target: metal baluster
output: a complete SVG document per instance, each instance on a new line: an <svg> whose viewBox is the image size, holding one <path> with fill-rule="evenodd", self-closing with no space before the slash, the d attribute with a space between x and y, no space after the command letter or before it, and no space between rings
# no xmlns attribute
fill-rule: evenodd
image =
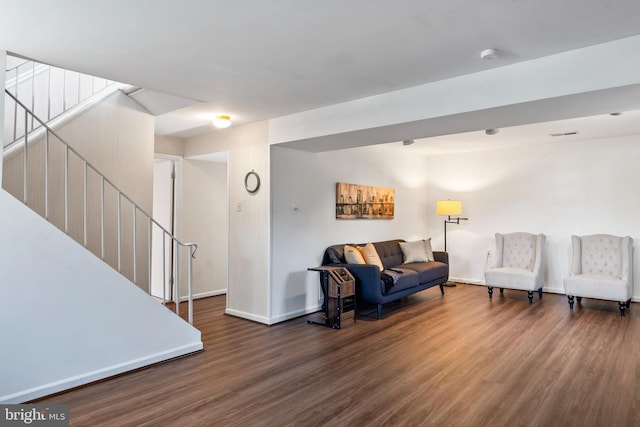
<svg viewBox="0 0 640 427"><path fill-rule="evenodd" d="M45 189L44 187L45 195L45 219L49 220L49 181L48 176L49 178L49 131L45 129L45 158L44 162L45 176Z"/></svg>
<svg viewBox="0 0 640 427"><path fill-rule="evenodd" d="M85 160L84 165L84 172L83 195L83 214L84 212L83 221L84 248L87 248L88 234L87 230L88 228L87 224L88 220L87 191L88 169L88 164Z"/></svg>
<svg viewBox="0 0 640 427"><path fill-rule="evenodd" d="M28 138L27 134L28 120L28 116L25 109L25 123L24 146L24 153L23 157L24 163L24 191L23 196L25 205L28 205Z"/></svg>
<svg viewBox="0 0 640 427"><path fill-rule="evenodd" d="M189 254L188 277L188 308L189 312L188 315L189 323L193 325L193 303L192 272L193 247L193 246L189 246Z"/></svg>
<svg viewBox="0 0 640 427"><path fill-rule="evenodd" d="M68 174L69 152L69 147L65 146L64 170L64 213L65 233L68 234Z"/></svg>
<svg viewBox="0 0 640 427"><path fill-rule="evenodd" d="M122 192L118 191L117 208L117 249L118 267L118 271L121 272L121 193Z"/></svg>
<svg viewBox="0 0 640 427"><path fill-rule="evenodd" d="M133 245L132 243L133 251L133 282L137 284L137 260L136 229L137 231L136 222L136 213L137 207L134 203L133 206L132 229Z"/></svg>
<svg viewBox="0 0 640 427"><path fill-rule="evenodd" d="M148 259L148 292L151 296L152 289L151 288L152 282L151 284L152 270L152 218L148 216L148 243L147 241L148 247L147 253Z"/></svg>
<svg viewBox="0 0 640 427"><path fill-rule="evenodd" d="M105 200L104 202L105 190L105 180L104 176L101 176L101 233L101 259L104 260L105 256L105 235L104 218Z"/></svg>
<svg viewBox="0 0 640 427"><path fill-rule="evenodd" d="M172 240L172 244L175 244L175 264L176 276L174 281L175 285L176 299L175 297L176 305L176 314L179 315L180 311L180 268L179 270L180 261L179 254L180 246Z"/></svg>
<svg viewBox="0 0 640 427"><path fill-rule="evenodd" d="M12 141L16 141L17 135L17 118L18 104L16 101L14 104L14 116L13 133L13 137ZM19 66L14 69L16 70L15 85L15 89L14 94L17 101L18 98L18 88L19 82L18 80L19 76L18 72Z"/></svg>
<svg viewBox="0 0 640 427"><path fill-rule="evenodd" d="M166 237L167 233L163 231L162 236L163 236L162 259L162 266L163 270L162 277L163 277L162 282L162 295L163 305L166 305Z"/></svg>
<svg viewBox="0 0 640 427"><path fill-rule="evenodd" d="M67 72L66 69L63 69L63 112L66 111L66 88L67 84L66 77Z"/></svg>
<svg viewBox="0 0 640 427"><path fill-rule="evenodd" d="M52 92L51 94L52 86L51 82L52 78L52 68L50 65L48 68L48 86L47 93L48 91L47 112L47 122L51 120L51 104Z"/></svg>
<svg viewBox="0 0 640 427"><path fill-rule="evenodd" d="M32 100L31 111L33 113L35 113L35 89L36 67L36 63L32 61L32 97L31 102ZM33 115L32 113L31 120L31 130L33 130L34 126L34 120Z"/></svg>

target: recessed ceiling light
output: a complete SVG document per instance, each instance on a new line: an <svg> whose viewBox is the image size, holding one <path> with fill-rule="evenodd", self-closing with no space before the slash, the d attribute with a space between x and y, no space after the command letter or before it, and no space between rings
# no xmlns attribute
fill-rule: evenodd
<svg viewBox="0 0 640 427"><path fill-rule="evenodd" d="M497 49L491 48L490 48L483 50L480 54L480 58L484 60L490 60L495 59L499 57L499 53Z"/></svg>
<svg viewBox="0 0 640 427"><path fill-rule="evenodd" d="M496 135L501 130L494 128L493 129L489 129L485 130L485 134L488 135Z"/></svg>
<svg viewBox="0 0 640 427"><path fill-rule="evenodd" d="M226 128L230 126L231 124L230 116L226 115L218 115L214 118L213 123L213 125L218 128Z"/></svg>

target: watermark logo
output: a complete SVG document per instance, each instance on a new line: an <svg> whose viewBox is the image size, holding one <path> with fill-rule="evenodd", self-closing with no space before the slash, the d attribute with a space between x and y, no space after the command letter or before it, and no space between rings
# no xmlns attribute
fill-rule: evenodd
<svg viewBox="0 0 640 427"><path fill-rule="evenodd" d="M0 405L0 427L19 426L27 426L58 427L69 426L69 405L21 404L13 405Z"/></svg>

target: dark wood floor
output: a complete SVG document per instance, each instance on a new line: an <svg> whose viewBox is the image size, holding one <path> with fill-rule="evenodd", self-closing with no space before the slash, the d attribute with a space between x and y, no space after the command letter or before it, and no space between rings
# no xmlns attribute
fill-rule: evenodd
<svg viewBox="0 0 640 427"><path fill-rule="evenodd" d="M338 331L306 323L304 317L269 327L224 315L224 296L195 301L195 325L202 330L205 352L139 371L43 400L43 402L70 404L72 426L345 426L419 425L436 426L640 426L640 307L633 303L626 318L619 315L617 303L586 299L571 312L563 295L546 294L529 306L526 292L505 290L503 297L497 291L490 303L485 286L459 285L440 295L439 289L431 289L384 308L382 321L364 317Z"/></svg>

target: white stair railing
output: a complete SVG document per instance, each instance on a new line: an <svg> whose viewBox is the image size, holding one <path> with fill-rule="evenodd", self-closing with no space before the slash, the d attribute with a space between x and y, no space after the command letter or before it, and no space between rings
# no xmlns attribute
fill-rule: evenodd
<svg viewBox="0 0 640 427"><path fill-rule="evenodd" d="M42 119L45 123L49 123L71 109L89 100L99 93L108 89L115 90L115 86L126 86L119 83L101 78L67 70L32 61L26 60L18 65L6 71L6 77L5 88L34 114ZM15 104L9 108L5 104L5 118L4 147L9 146L24 136L25 129L23 125L25 113ZM27 122L26 128L29 132L39 127L39 122L32 117Z"/></svg>
<svg viewBox="0 0 640 427"><path fill-rule="evenodd" d="M162 286L163 290L162 303L167 304L166 287L174 285L170 299L174 301L176 314L180 315L180 267L187 250L188 321L193 324L193 262L197 249L197 243L183 243L162 226L64 140L42 120L35 115L9 91L5 90L6 97L15 102L15 110L22 116L24 127L18 132L24 135L13 144L11 156L22 156L22 184L13 189L12 194L106 262L151 294L152 262L152 235L160 231L162 238ZM146 282L140 285L139 266L141 256L147 258L141 262L146 270ZM98 219L90 217L90 203L98 206ZM124 272L125 253L131 256L129 271ZM166 265L167 259L172 260L173 270L169 272ZM54 200L51 193L57 193L61 200ZM90 236L99 236L90 242ZM129 229L125 231L125 221ZM73 178L70 169L74 169ZM71 224L72 216L75 221Z"/></svg>

